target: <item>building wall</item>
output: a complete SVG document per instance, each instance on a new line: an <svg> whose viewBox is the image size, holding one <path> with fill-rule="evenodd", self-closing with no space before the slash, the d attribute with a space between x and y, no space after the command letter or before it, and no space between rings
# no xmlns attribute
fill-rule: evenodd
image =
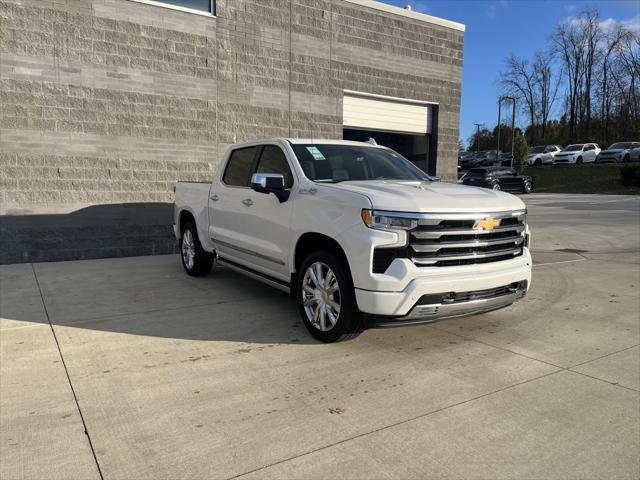
<svg viewBox="0 0 640 480"><path fill-rule="evenodd" d="M275 136L330 138L342 137L342 91L347 89L439 103L438 174L452 180L456 172L463 36L461 31L389 13L345 0L217 0L216 19L126 0L0 0L0 238L0 263L73 259L174 252L171 226L173 187L176 180L209 180L229 143Z"/></svg>

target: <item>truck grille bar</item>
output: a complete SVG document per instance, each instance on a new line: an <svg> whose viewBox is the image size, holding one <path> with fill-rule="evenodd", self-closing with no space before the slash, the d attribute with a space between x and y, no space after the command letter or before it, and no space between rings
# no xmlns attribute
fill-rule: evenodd
<svg viewBox="0 0 640 480"><path fill-rule="evenodd" d="M526 211L497 212L462 214L400 214L408 218L417 219L417 227L409 232L407 246L400 248L378 248L374 251L373 266L373 273L384 273L394 258L408 258L418 267L440 267L504 261L522 255L525 244Z"/></svg>
<svg viewBox="0 0 640 480"><path fill-rule="evenodd" d="M409 250L412 262L420 266L444 266L461 265L499 261L515 257L523 253L525 225L525 212L499 212L479 215L473 214L468 219L455 214L448 218L428 219L419 219L417 228L410 232Z"/></svg>

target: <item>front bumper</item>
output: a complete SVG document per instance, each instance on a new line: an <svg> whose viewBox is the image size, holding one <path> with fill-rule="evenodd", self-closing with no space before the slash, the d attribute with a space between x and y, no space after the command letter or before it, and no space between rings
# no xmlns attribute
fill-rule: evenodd
<svg viewBox="0 0 640 480"><path fill-rule="evenodd" d="M413 278L402 291L375 291L355 288L355 294L358 307L365 314L376 317L391 317L395 325L405 321L415 323L453 316L467 315L498 308L509 305L525 294L531 282L531 267L532 263L529 249L525 247L523 255L508 261L461 267L433 268L419 269L424 272L421 276ZM426 313L427 309L416 309L422 299L429 295L438 295L443 292L448 293L474 292L508 286L520 282L526 282L523 294L509 295L496 302L482 305L478 303L464 304L447 304L445 308L437 310L438 316L426 315L418 317L417 313Z"/></svg>
<svg viewBox="0 0 640 480"><path fill-rule="evenodd" d="M566 163L571 164L576 163L577 159L577 157L555 157L553 161L554 164L559 164Z"/></svg>
<svg viewBox="0 0 640 480"><path fill-rule="evenodd" d="M466 301L456 301L454 292L445 292L435 295L425 295L420 299L407 315L400 317L384 317L368 316L369 322L373 325L382 327L407 325L421 323L430 323L445 319L485 313L509 306L526 295L528 286L528 281L522 281L493 289L484 290L473 292L465 292Z"/></svg>

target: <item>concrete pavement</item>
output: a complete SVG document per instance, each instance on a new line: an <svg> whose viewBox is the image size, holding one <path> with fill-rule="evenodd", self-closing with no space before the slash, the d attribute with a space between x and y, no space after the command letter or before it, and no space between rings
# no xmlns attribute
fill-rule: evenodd
<svg viewBox="0 0 640 480"><path fill-rule="evenodd" d="M300 323L294 304L286 295L220 267L202 280L185 276L175 255L0 267L0 478L245 478L637 478L640 474L640 294L640 199L636 197L548 195L526 196L533 233L535 267L531 293L515 306L486 315L398 329L369 330L353 341L332 345L315 343Z"/></svg>

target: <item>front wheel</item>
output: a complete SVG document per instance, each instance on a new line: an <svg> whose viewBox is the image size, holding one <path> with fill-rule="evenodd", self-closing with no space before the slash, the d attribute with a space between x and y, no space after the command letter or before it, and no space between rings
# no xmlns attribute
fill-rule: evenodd
<svg viewBox="0 0 640 480"><path fill-rule="evenodd" d="M537 158L534 163L535 166L541 166L542 164L542 160L539 158Z"/></svg>
<svg viewBox="0 0 640 480"><path fill-rule="evenodd" d="M362 313L357 308L352 281L347 267L342 260L330 252L319 251L310 254L302 263L298 276L296 294L300 314L306 327L315 338L327 343L345 340L356 337L363 329Z"/></svg>
<svg viewBox="0 0 640 480"><path fill-rule="evenodd" d="M626 155L625 155L623 159L623 163L631 162L630 161L630 155L628 154Z"/></svg>
<svg viewBox="0 0 640 480"><path fill-rule="evenodd" d="M492 187L492 190L497 191L501 191L502 189L500 184L499 183L495 183Z"/></svg>
<svg viewBox="0 0 640 480"><path fill-rule="evenodd" d="M576 162L578 164L582 164L583 162L583 161L582 157L579 157Z"/></svg>
<svg viewBox="0 0 640 480"><path fill-rule="evenodd" d="M527 194L531 193L531 192L533 188L532 182L528 180L526 180L523 185L523 193Z"/></svg>
<svg viewBox="0 0 640 480"><path fill-rule="evenodd" d="M214 254L204 251L199 241L196 228L193 223L186 223L182 229L182 234L179 243L181 258L183 266L187 274L191 276L203 276L209 273L212 267L214 260Z"/></svg>

